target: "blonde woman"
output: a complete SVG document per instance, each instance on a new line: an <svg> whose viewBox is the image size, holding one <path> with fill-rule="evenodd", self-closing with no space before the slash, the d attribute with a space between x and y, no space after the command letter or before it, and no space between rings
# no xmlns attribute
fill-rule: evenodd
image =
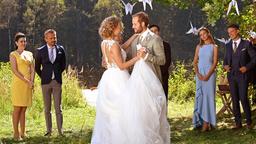
<svg viewBox="0 0 256 144"><path fill-rule="evenodd" d="M216 126L216 108L215 104L216 78L216 73L215 71L218 59L218 49L209 30L206 28L202 28L199 32L200 41L196 48L194 59L194 68L196 75L196 90L195 103L193 121L194 128L197 128L202 127L202 132L207 131L211 129L211 126Z"/></svg>
<svg viewBox="0 0 256 144"><path fill-rule="evenodd" d="M150 66L145 61L142 56L145 55L145 50L142 48L136 51L136 55L130 60L126 62L126 53L124 49L129 49L129 45L132 43L132 39L137 37L133 36L126 43L121 46L119 44L115 39L122 31L122 23L120 19L114 16L112 16L105 19L100 25L99 32L103 40L101 45L101 49L107 66L107 70L103 74L98 86L98 90L99 94L97 98L96 107L96 119L91 144L151 144L155 143L162 144L170 144L170 138L169 125L166 116L166 101L164 92L161 84L158 78ZM134 65L134 67L131 75L129 74L127 69Z"/></svg>

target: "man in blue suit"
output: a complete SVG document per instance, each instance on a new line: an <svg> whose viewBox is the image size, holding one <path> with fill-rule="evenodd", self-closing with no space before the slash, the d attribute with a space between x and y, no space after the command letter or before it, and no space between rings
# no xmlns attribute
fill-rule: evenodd
<svg viewBox="0 0 256 144"><path fill-rule="evenodd" d="M254 67L252 74L252 76L251 81L253 85L254 91L256 91L256 67ZM254 49L256 50L256 36L252 36L251 35L250 40L252 44ZM255 105L256 103L256 94L255 92L252 98L252 104Z"/></svg>
<svg viewBox="0 0 256 144"><path fill-rule="evenodd" d="M63 135L62 125L63 121L63 118L61 104L61 95L62 73L65 69L66 65L66 59L64 50L62 46L58 45L57 44L57 38L56 31L52 29L49 29L45 31L44 35L44 39L46 43L45 45L37 49L36 53L35 62L35 68L36 72L39 76L41 79L42 90L43 94L44 106L45 116L47 131L45 135L46 136L51 136L52 130L52 125L51 104L52 98L53 96L57 124L59 135Z"/></svg>
<svg viewBox="0 0 256 144"><path fill-rule="evenodd" d="M253 48L250 42L241 38L239 34L239 26L234 24L233 24L229 26L227 30L231 40L230 42L226 44L226 51L224 59L224 68L227 72L227 75L229 83L231 94L232 99L233 111L235 119L235 125L233 129L238 129L242 128L242 121L239 101L241 101L242 106L246 117L247 128L250 129L252 128L251 111L250 104L248 98L248 86L251 75L252 70L256 65L256 52Z"/></svg>

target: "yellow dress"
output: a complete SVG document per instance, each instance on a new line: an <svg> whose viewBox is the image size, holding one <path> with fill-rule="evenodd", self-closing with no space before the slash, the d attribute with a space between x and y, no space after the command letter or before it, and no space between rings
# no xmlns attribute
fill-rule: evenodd
<svg viewBox="0 0 256 144"><path fill-rule="evenodd" d="M11 98L13 106L22 106L24 107L31 106L32 102L32 88L29 87L28 83L27 83L19 78L13 73L13 77L11 85ZM31 75L30 67L33 62L33 55L31 52L27 51L23 51L22 54L17 53L19 52L13 51L10 55L14 56L16 59L17 66L17 70L24 76L28 79L30 79Z"/></svg>

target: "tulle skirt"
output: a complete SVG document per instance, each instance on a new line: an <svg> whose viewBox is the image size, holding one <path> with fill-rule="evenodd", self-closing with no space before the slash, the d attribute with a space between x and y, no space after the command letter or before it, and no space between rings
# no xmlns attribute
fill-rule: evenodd
<svg viewBox="0 0 256 144"><path fill-rule="evenodd" d="M96 106L96 121L93 134L92 143L95 144L170 144L170 128L167 120L166 99L161 83L148 65L143 60L139 60L135 65L132 73L130 77L127 71L122 71L117 69L113 70L109 69L104 73L99 84L99 95Z"/></svg>

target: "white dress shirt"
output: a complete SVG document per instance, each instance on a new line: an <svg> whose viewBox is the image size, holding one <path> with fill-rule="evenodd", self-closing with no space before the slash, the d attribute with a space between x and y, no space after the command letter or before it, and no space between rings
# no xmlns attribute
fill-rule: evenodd
<svg viewBox="0 0 256 144"><path fill-rule="evenodd" d="M235 45L235 43L236 42L237 49L241 41L241 38L237 39L236 41L233 40L232 45L234 51Z"/></svg>

